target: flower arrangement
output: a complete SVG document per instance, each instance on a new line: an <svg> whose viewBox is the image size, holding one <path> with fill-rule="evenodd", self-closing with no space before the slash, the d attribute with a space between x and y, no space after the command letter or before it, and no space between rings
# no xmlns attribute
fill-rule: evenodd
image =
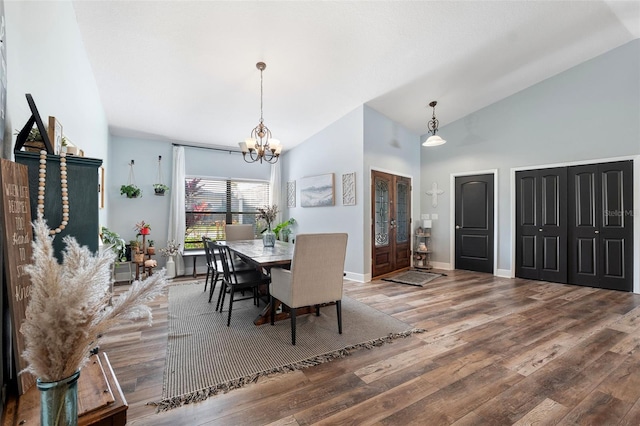
<svg viewBox="0 0 640 426"><path fill-rule="evenodd" d="M271 230L271 224L275 221L278 210L278 206L274 204L275 205L269 206L264 206L257 209L258 213L256 215L256 219L264 221L267 225L266 229Z"/></svg>
<svg viewBox="0 0 640 426"><path fill-rule="evenodd" d="M20 329L25 339L25 349L22 355L29 364L25 370L44 381L58 381L73 375L87 362L91 350L99 344L100 337L121 321L145 318L151 324L151 311L147 304L163 291L166 281L164 269L143 281L135 281L127 292L114 299L110 306L111 266L116 256L113 250L105 250L95 255L86 247L81 247L73 237L68 236L64 238L66 248L63 253L63 263L59 264L54 254L53 239L41 213L33 224L34 234L32 264L25 268L31 279L31 298L25 312L26 317Z"/></svg>
<svg viewBox="0 0 640 426"><path fill-rule="evenodd" d="M169 240L167 243L167 247L160 249L162 256L167 257L172 257L176 255L180 252L180 245L182 245L178 243L174 240Z"/></svg>

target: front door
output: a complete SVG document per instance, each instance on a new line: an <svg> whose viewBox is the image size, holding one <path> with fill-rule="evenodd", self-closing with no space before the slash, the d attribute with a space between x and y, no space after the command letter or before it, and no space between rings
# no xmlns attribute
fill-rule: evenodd
<svg viewBox="0 0 640 426"><path fill-rule="evenodd" d="M481 272L494 273L494 259L494 174L456 177L455 182L455 268Z"/></svg>
<svg viewBox="0 0 640 426"><path fill-rule="evenodd" d="M376 277L410 266L411 188L411 178L404 177L372 170L372 276Z"/></svg>

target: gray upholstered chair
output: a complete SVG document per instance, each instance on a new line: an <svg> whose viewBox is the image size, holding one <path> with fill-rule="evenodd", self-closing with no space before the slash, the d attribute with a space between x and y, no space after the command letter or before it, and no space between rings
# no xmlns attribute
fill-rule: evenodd
<svg viewBox="0 0 640 426"><path fill-rule="evenodd" d="M274 325L274 298L290 308L292 345L296 344L296 308L311 306L316 306L316 315L319 315L320 305L332 302L336 303L339 334L342 334L342 320L341 303L343 287L344 267L348 237L346 233L333 233L329 234L297 234L291 270L272 268L271 273L270 295L271 299L271 324Z"/></svg>
<svg viewBox="0 0 640 426"><path fill-rule="evenodd" d="M225 227L225 239L228 241L246 240L251 239L255 239L255 229L254 225L250 224L227 224Z"/></svg>

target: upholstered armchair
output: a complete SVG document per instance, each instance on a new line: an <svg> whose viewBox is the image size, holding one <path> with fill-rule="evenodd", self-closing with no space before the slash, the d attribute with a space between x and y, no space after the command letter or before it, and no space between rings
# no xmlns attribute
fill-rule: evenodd
<svg viewBox="0 0 640 426"><path fill-rule="evenodd" d="M343 287L344 266L346 253L347 239L347 233L334 233L330 234L297 234L291 270L272 268L271 273L270 295L271 299L271 324L274 324L275 298L290 308L292 345L296 343L296 308L312 306L316 307L316 315L319 315L320 305L332 302L336 303L338 326L339 333L342 334L342 320L341 303Z"/></svg>

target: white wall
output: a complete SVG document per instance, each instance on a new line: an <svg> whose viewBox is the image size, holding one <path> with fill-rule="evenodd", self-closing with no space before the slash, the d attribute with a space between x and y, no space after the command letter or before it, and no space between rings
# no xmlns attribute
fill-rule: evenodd
<svg viewBox="0 0 640 426"><path fill-rule="evenodd" d="M507 274L511 270L513 236L511 230L511 168L588 160L598 161L619 156L640 155L640 40L635 40L557 75L441 128L439 134L448 142L443 146L421 149L422 177L422 188L429 188L434 181L445 191L437 208L431 207L431 198L423 194L421 200L423 213L439 213L439 219L432 230L435 262L452 265L454 260L450 258L450 196L449 181L452 173L465 173L479 170L498 169L498 248L498 269ZM636 186L635 193L638 198L640 193Z"/></svg>
<svg viewBox="0 0 640 426"><path fill-rule="evenodd" d="M388 171L413 178L413 194L412 209L414 218L419 217L420 170L419 135L412 133L383 115L366 106L362 106L338 120L300 145L283 155L282 183L284 195L286 199L286 182L296 180L302 177L330 173L335 173L336 193L336 206L319 208L301 208L299 197L299 184L296 185L297 206L287 211L284 218L293 217L299 222L294 229L295 234L306 232L348 232L349 238L345 268L349 279L364 281L371 280L371 211L370 178L372 169ZM342 206L341 174L356 172L356 206Z"/></svg>
<svg viewBox="0 0 640 426"><path fill-rule="evenodd" d="M362 251L363 237L362 218L366 207L364 199L363 150L363 107L359 107L293 149L284 152L281 175L283 198L282 207L286 208L286 182L296 180L296 208L284 209L283 220L293 216L297 222L293 229L294 234L330 232L348 232L348 242L345 268L348 278L363 281L365 272ZM300 206L299 178L325 174L334 172L335 184L335 205L330 207L304 208ZM342 173L356 173L356 206L342 206Z"/></svg>
<svg viewBox="0 0 640 426"><path fill-rule="evenodd" d="M109 137L107 122L95 81L78 28L72 2L24 1L5 1L7 64L7 128L13 134L16 129L21 129L29 118L31 113L25 97L26 92L32 94L40 115L47 126L48 116L54 116L63 125L63 134L76 145L83 149L87 157L103 159L104 165L108 164L107 146ZM106 221L107 207L99 212L100 222ZM11 137L11 152L15 143L15 135Z"/></svg>

